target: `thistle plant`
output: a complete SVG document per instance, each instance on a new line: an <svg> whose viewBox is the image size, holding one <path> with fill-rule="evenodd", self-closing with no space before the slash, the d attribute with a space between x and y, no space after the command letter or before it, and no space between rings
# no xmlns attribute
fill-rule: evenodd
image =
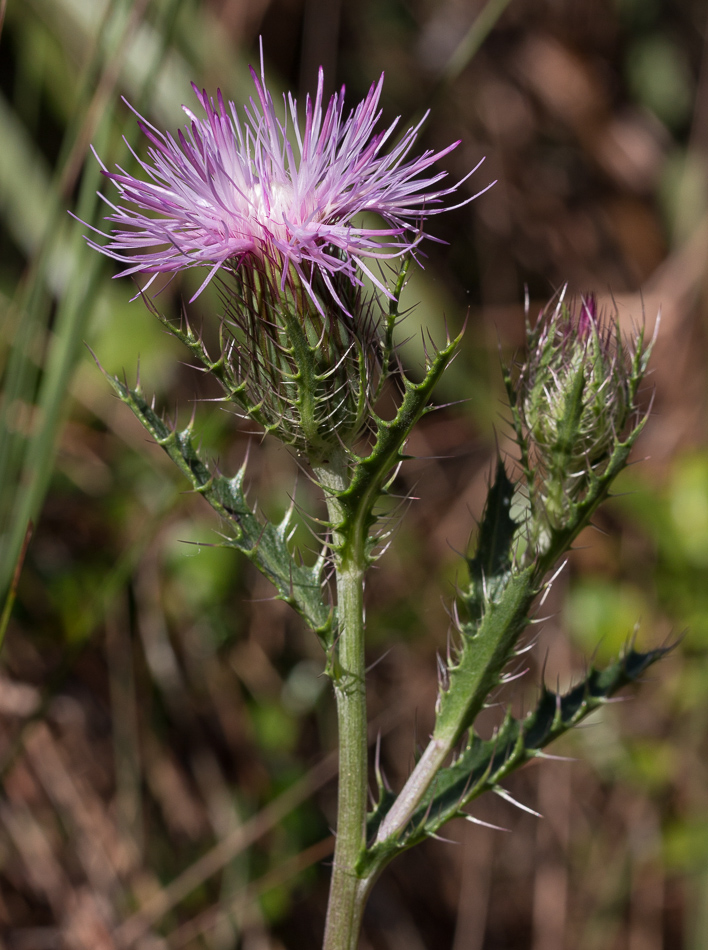
<svg viewBox="0 0 708 950"><path fill-rule="evenodd" d="M324 946L328 950L355 950L367 896L381 871L397 854L436 833L486 790L508 797L501 782L641 673L664 653L629 650L604 671L591 668L583 680L562 696L542 685L537 707L520 720L508 714L490 741L475 732L476 717L505 678L551 572L608 494L645 422L637 403L651 348L640 329L626 343L616 325L599 317L593 296L569 305L562 294L528 331L527 361L504 371L519 459L498 461L472 554L467 559L468 581L457 591L451 648L439 667L439 689L432 735L404 787L394 794L376 770L377 802L368 812L364 578L378 554L378 509L405 454L406 441L460 345L459 336L428 355L420 383L410 380L395 354L400 300L409 268L418 264L430 221L467 179L450 186L433 166L459 144L411 158L420 124L393 142L396 123L376 133L383 76L345 118L343 89L324 106L322 72L314 100L306 99L303 122L290 95L281 122L261 71L242 121L235 106L194 88L203 118L185 108L189 124L174 137L137 118L150 144L147 161L137 159L143 177L103 169L119 193L107 219L113 228L106 243L90 240L92 246L126 265L119 275L147 274L141 295L153 313L221 387L223 404L232 406L295 451L322 492L327 510L321 554L311 567L296 559L290 545L294 508L277 525L264 521L244 498L244 469L230 477L209 466L199 452L193 422L182 431L167 424L138 387L111 377L115 391L223 521L227 545L239 549L261 570L319 639L336 700L339 731L339 781L337 834ZM220 341L213 351L187 321L175 325L146 294L155 277L193 267L207 270L197 294L210 282L217 283L222 307L213 317ZM392 419L381 416L378 401L388 380L399 397ZM334 573L337 593L331 597L325 580Z"/></svg>

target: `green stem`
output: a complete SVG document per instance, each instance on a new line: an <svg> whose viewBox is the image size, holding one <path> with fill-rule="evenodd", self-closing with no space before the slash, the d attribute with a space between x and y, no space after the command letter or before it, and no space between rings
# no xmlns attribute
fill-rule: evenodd
<svg viewBox="0 0 708 950"><path fill-rule="evenodd" d="M349 486L350 480L346 456L343 450L328 461L314 466L315 474L325 491L329 517L333 530L332 545L336 575L338 631L329 662L336 698L339 736L339 776L337 834L323 950L356 950L364 905L369 888L356 874L356 865L366 845L365 835L367 804L367 729L365 675L363 592L367 563L364 532L356 523L345 538L338 529L344 518L338 494Z"/></svg>

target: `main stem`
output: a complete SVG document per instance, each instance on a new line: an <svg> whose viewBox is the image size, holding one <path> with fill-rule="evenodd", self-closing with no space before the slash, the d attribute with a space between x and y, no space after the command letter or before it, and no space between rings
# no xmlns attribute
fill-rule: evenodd
<svg viewBox="0 0 708 950"><path fill-rule="evenodd" d="M359 525L350 525L345 537L338 529L343 520L343 512L337 493L347 488L350 480L346 456L343 450L326 462L314 465L314 471L325 491L329 518L333 528L333 543L337 596L337 633L330 665L336 699L339 736L339 775L337 833L323 950L356 950L368 886L356 875L356 864L366 844L365 833L367 806L367 729L365 673L363 593L366 564L365 541Z"/></svg>

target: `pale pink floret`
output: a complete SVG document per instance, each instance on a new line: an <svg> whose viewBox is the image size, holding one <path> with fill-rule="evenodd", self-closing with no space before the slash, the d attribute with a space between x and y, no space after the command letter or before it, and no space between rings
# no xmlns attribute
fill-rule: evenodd
<svg viewBox="0 0 708 950"><path fill-rule="evenodd" d="M119 190L120 203L107 202L114 212L106 218L114 224L108 244L89 242L101 252L128 265L118 276L141 272L155 275L202 264L211 268L197 295L221 267L236 272L253 254L274 264L282 274L282 286L296 274L311 294L316 269L337 300L331 277L339 272L360 286L364 273L388 296L390 292L366 262L373 258L396 258L408 253L424 236L424 219L445 209L440 201L460 186L437 188L446 172L419 177L460 143L407 160L421 125L411 128L387 153L382 150L399 120L375 135L383 75L351 114L343 119L344 88L332 97L323 113L323 75L321 69L314 103L307 96L304 131L299 126L295 99L287 95L285 124L279 121L264 79L251 70L258 97L244 107L245 123L240 122L233 102L226 106L219 90L216 101L192 86L207 118L199 118L183 106L190 123L175 137L157 130L138 114L139 126L150 141L149 162L137 159L148 180L140 180L120 169L114 173L103 170ZM373 228L352 222L363 212L378 213L387 227ZM287 112L293 122L289 131Z"/></svg>

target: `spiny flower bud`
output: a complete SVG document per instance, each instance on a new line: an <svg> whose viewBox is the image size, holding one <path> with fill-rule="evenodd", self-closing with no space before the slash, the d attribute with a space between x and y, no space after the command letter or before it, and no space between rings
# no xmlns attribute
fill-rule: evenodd
<svg viewBox="0 0 708 950"><path fill-rule="evenodd" d="M529 434L549 467L562 469L575 466L592 466L606 455L617 432L625 424L627 411L627 381L626 366L618 324L608 324L598 318L595 298L591 295L582 301L578 312L571 306L560 303L549 318L542 316L529 338L529 359L522 373L522 412Z"/></svg>
<svg viewBox="0 0 708 950"><path fill-rule="evenodd" d="M635 408L633 402L638 381L633 353L623 343L617 320L605 320L598 312L595 297L591 295L569 304L561 296L554 308L542 312L535 327L528 329L528 360L521 368L517 384L515 405L525 433L522 449L528 478L536 547L544 547L543 534L567 524L577 502L582 499L593 477L602 470Z"/></svg>
<svg viewBox="0 0 708 950"><path fill-rule="evenodd" d="M312 462L321 461L340 445L351 446L362 432L369 417L373 394L381 374L381 354L376 297L365 301L359 288L353 288L349 280L336 280L338 293L346 302L346 313L332 301L332 296L316 279L310 288L299 287L295 277L281 287L280 274L264 266L241 271L240 279L229 284L221 279L224 307L223 360L239 394L238 403L249 407L249 414L284 443L307 455ZM319 289L323 292L313 301L312 297Z"/></svg>

